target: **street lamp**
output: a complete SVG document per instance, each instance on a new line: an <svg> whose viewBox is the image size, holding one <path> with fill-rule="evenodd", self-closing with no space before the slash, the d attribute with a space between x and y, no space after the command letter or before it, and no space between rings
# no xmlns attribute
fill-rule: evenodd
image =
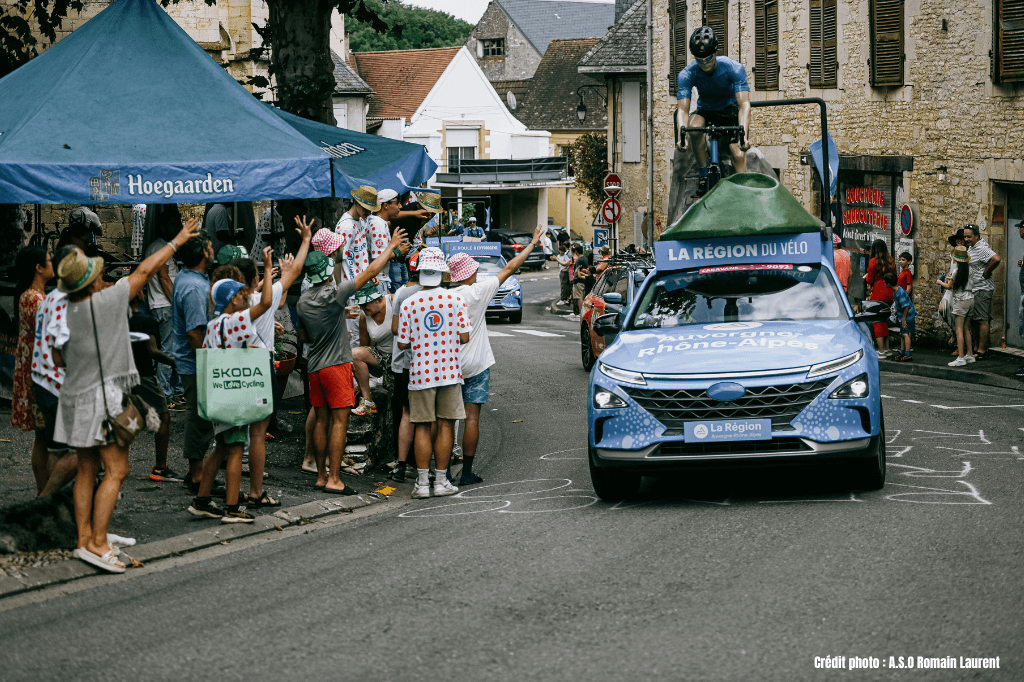
<svg viewBox="0 0 1024 682"><path fill-rule="evenodd" d="M588 89L590 90L599 97L604 105L607 105L607 100L603 94L593 86L587 85L583 85L577 89L576 93L579 98L579 103L576 109L576 113L578 118L581 123L585 121L587 112L587 108L584 102L583 90Z"/></svg>

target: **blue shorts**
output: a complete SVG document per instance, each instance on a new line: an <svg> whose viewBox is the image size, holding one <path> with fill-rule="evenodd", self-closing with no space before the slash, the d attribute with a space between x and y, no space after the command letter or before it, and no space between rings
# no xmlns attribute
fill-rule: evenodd
<svg viewBox="0 0 1024 682"><path fill-rule="evenodd" d="M916 333L916 318L907 320L906 325L901 325L901 334L912 334Z"/></svg>
<svg viewBox="0 0 1024 682"><path fill-rule="evenodd" d="M465 378L462 387L463 403L483 404L488 402L490 374L489 368L470 378Z"/></svg>

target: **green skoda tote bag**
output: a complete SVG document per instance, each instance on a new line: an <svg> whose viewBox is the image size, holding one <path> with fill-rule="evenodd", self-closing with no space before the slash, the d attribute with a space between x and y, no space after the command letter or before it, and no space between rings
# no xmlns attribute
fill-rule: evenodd
<svg viewBox="0 0 1024 682"><path fill-rule="evenodd" d="M264 348L227 348L222 321L221 328L221 348L196 349L197 367L197 399L199 416L210 421L239 426L257 422L271 415L273 410L272 371L270 351Z"/></svg>

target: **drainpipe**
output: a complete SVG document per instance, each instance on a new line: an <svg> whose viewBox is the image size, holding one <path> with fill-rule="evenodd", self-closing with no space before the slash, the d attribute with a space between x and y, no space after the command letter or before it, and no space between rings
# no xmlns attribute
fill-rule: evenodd
<svg viewBox="0 0 1024 682"><path fill-rule="evenodd" d="M654 184L654 140L653 115L653 0L646 0L646 16L647 32L646 49L647 71L646 77L647 85L646 89L647 139L648 193L647 217L648 235L648 247L653 249L654 237L654 200L653 196Z"/></svg>

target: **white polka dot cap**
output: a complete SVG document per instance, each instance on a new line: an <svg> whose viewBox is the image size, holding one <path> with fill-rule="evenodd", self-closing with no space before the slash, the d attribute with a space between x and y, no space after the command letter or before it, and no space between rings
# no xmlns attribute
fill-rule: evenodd
<svg viewBox="0 0 1024 682"><path fill-rule="evenodd" d="M418 269L421 273L425 270L440 272L448 272L449 270L443 253L439 248L433 247L429 247L420 251L418 262Z"/></svg>

